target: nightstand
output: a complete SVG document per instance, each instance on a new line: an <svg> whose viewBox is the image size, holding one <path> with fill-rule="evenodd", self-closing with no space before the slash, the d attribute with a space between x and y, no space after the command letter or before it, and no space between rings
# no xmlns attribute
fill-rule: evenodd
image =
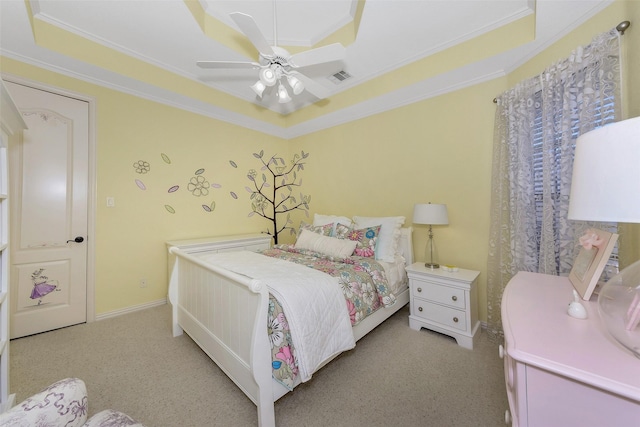
<svg viewBox="0 0 640 427"><path fill-rule="evenodd" d="M409 278L410 294L410 309L409 324L412 329L419 330L423 327L455 338L459 345L469 349L473 349L474 342L478 335L480 325L477 309L477 279L479 275L479 271L460 269L456 272L451 272L425 267L424 263L414 263L406 269Z"/></svg>

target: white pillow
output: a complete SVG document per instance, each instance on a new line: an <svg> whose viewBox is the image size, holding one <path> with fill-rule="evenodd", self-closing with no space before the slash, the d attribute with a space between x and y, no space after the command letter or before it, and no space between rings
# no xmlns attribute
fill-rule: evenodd
<svg viewBox="0 0 640 427"><path fill-rule="evenodd" d="M400 236L400 230L405 221L405 216L389 217L366 217L354 216L353 219L356 229L374 226L381 225L380 231L375 251L375 259L387 262L394 262Z"/></svg>
<svg viewBox="0 0 640 427"><path fill-rule="evenodd" d="M294 248L311 250L326 255L338 258L346 258L352 255L356 247L357 243L356 241L338 239L333 237L324 236L305 229L302 229L298 238L294 246Z"/></svg>
<svg viewBox="0 0 640 427"><path fill-rule="evenodd" d="M330 215L314 214L313 226L320 226L328 224L333 223L333 227L331 232L331 236L335 236L335 229L338 224L342 224L350 228L352 224L352 219L342 216Z"/></svg>

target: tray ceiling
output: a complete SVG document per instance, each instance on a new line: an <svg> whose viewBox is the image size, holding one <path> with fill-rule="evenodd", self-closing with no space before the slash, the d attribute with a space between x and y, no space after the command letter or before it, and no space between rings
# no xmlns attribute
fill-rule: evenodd
<svg viewBox="0 0 640 427"><path fill-rule="evenodd" d="M290 138L394 108L504 75L610 4L611 0L302 0L280 0L275 4L270 0L82 0L1 0L0 5L0 53L4 56L74 77L285 138ZM320 101L305 91L286 104L280 104L269 93L259 99L249 87L258 79L257 70L213 70L196 67L197 60L234 61L258 61L258 53L229 17L230 12L241 12L251 15L269 43L296 53L338 41L346 47L346 61L305 70L306 74L329 91L330 97Z"/></svg>

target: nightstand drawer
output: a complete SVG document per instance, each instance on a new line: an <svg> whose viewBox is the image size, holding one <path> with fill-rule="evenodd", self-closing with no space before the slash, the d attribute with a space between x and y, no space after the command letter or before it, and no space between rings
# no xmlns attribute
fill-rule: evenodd
<svg viewBox="0 0 640 427"><path fill-rule="evenodd" d="M453 307L459 308L464 310L466 308L465 293L463 289L440 285L424 281L414 280L416 281L412 281L412 292L414 297L426 299Z"/></svg>
<svg viewBox="0 0 640 427"><path fill-rule="evenodd" d="M464 331L466 331L466 312L447 307L437 304L432 303L419 299L415 299L412 303L411 312L415 316L450 327Z"/></svg>

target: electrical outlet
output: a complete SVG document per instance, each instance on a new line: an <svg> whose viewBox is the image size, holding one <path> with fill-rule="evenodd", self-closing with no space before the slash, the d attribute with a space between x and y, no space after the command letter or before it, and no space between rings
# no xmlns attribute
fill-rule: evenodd
<svg viewBox="0 0 640 427"><path fill-rule="evenodd" d="M147 280L146 278L142 278L141 280L140 278L139 284L140 288L146 288L147 286Z"/></svg>

